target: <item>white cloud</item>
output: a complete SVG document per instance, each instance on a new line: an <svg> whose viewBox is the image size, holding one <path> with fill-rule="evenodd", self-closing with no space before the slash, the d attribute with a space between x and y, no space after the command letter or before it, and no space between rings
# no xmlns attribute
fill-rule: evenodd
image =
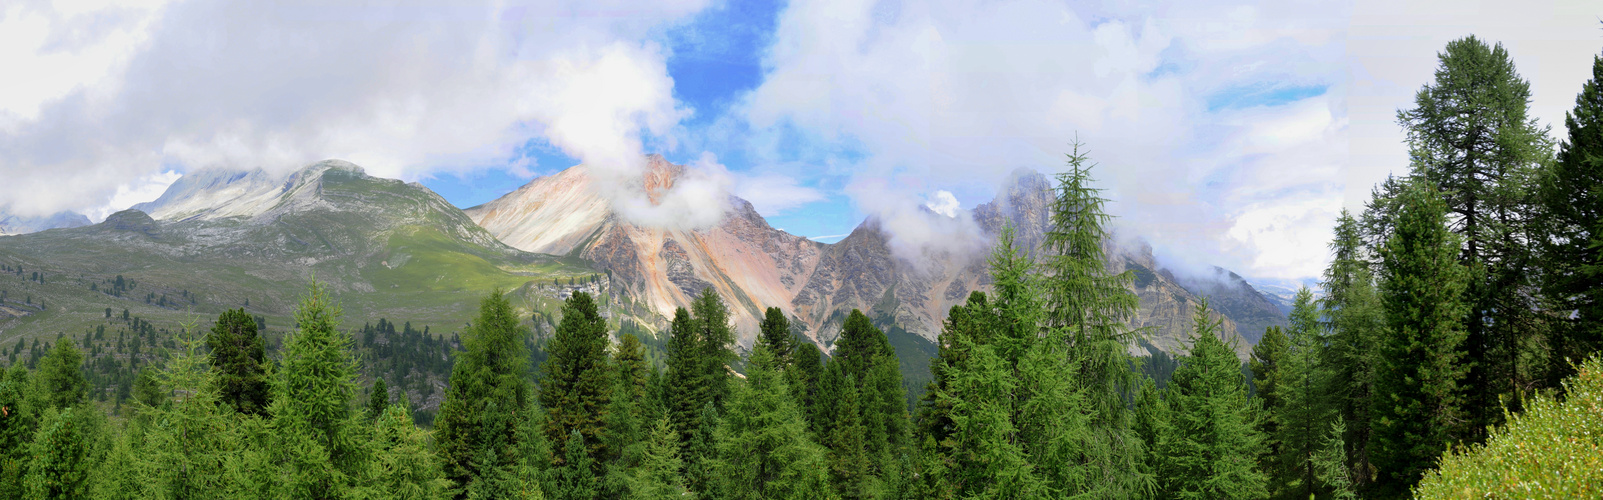
<svg viewBox="0 0 1603 500"><path fill-rule="evenodd" d="M1248 207L1290 207L1312 196L1339 196L1322 186L1340 183L1339 163L1319 155L1345 151L1342 67L1346 4L1305 1L1258 5L1220 1L1101 7L1042 1L941 0L930 2L792 2L780 20L765 82L750 95L743 112L760 136L799 129L806 137L845 151L857 205L883 219L906 219L909 226L887 225L889 230L910 232L903 242L943 243L904 208L918 206L916 193L994 189L1016 167L1058 170L1074 138L1087 143L1122 229L1144 236L1161 248L1183 249L1247 274L1298 275L1323 267L1324 243L1293 249L1259 242L1302 240L1266 235L1280 226L1267 224L1244 243L1226 235ZM1327 86L1326 94L1284 106L1209 110L1209 96L1249 87ZM1270 251L1284 254L1298 266L1264 257Z"/></svg>
<svg viewBox="0 0 1603 500"><path fill-rule="evenodd" d="M938 190L933 195L926 199L924 206L928 208L935 213L943 215L950 218L956 217L961 206L955 196L951 192L943 190Z"/></svg>
<svg viewBox="0 0 1603 500"><path fill-rule="evenodd" d="M753 204L753 208L761 215L772 216L823 199L822 193L811 187L799 185L793 177L774 174L762 174L758 175L736 175L733 194Z"/></svg>
<svg viewBox="0 0 1603 500"><path fill-rule="evenodd" d="M706 0L679 1L461 2L391 6L189 1L146 8L112 8L73 13L43 3L0 8L0 61L37 71L24 81L8 78L0 110L0 195L15 213L43 214L62 209L103 209L117 192L172 167L180 171L217 166L285 171L331 156L350 160L379 175L405 178L503 165L529 167L516 151L530 139L544 139L568 153L625 178L642 171L642 139L665 141L672 126L688 112L674 101L663 50L649 41L655 32L705 7Z"/></svg>
<svg viewBox="0 0 1603 500"><path fill-rule="evenodd" d="M144 176L132 182L117 186L116 191L105 205L89 211L84 214L94 221L101 221L111 214L128 208L136 204L157 199L170 186L183 175L170 169L164 172Z"/></svg>

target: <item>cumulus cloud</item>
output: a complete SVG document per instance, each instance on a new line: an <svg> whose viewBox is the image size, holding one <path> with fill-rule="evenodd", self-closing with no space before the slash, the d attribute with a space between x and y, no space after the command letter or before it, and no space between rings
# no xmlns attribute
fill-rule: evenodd
<svg viewBox="0 0 1603 500"><path fill-rule="evenodd" d="M960 208L960 204L956 198L951 192L943 190L938 190L924 202L924 206L933 212L951 218L955 218Z"/></svg>
<svg viewBox="0 0 1603 500"><path fill-rule="evenodd" d="M969 212L952 206L952 214L938 213L926 205L924 200L909 194L908 186L898 186L880 179L865 179L847 187L847 192L861 210L870 215L887 236L887 243L893 255L911 264L922 265L932 257L944 254L971 255L984 251L989 241L982 228L974 222Z"/></svg>
<svg viewBox="0 0 1603 500"><path fill-rule="evenodd" d="M780 19L763 84L750 95L742 111L756 130L774 135L792 134L841 151L852 186L857 205L885 220L908 220L908 225L887 224L901 242L941 246L955 239L925 237L929 231L905 207L919 207L916 193L950 190L969 197L990 194L1018 166L1056 172L1076 136L1087 144L1122 230L1146 237L1155 247L1181 249L1248 274L1304 277L1323 267L1324 245L1272 248L1265 242L1302 240L1271 235L1279 225L1260 225L1245 240L1228 235L1239 217L1294 206L1309 197L1340 197L1326 186L1340 183L1339 162L1319 155L1345 150L1341 56L1348 7L1341 3L1298 1L1263 5L1227 2L1103 6L1042 1L941 0L930 2L792 2ZM1231 93L1269 94L1304 87L1324 90L1286 105L1212 106ZM901 198L909 204L882 203L884 198ZM1290 255L1284 259L1265 257L1271 251Z"/></svg>
<svg viewBox="0 0 1603 500"><path fill-rule="evenodd" d="M460 2L395 5L184 1L69 12L67 4L27 3L0 10L0 61L27 74L0 96L0 173L6 177L0 196L17 213L47 214L60 209L108 211L116 193L160 172L211 167L289 170L330 156L350 160L379 175L407 178L510 164L528 169L518 150L530 140L543 140L607 172L626 177L642 171L642 139L672 142L663 135L689 111L675 104L663 49L649 41L652 33L705 7L705 0L617 2Z"/></svg>

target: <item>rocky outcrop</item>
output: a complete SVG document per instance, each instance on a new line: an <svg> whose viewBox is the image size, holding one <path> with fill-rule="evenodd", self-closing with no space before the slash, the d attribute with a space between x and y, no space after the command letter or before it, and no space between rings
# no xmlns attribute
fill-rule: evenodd
<svg viewBox="0 0 1603 500"><path fill-rule="evenodd" d="M726 299L743 343L751 342L764 307L779 306L813 339L827 346L834 339L847 312L855 308L931 341L935 339L950 307L962 303L971 291L990 289L985 252L926 252L916 263L896 256L882 221L870 217L839 243L824 245L773 228L742 199L729 199L731 210L717 226L694 230L641 227L617 217L590 184L583 165L538 179L499 199L468 210L467 214L504 241L525 251L581 256L613 277L611 292L624 294L658 312L659 325L704 289L711 288ZM1129 321L1154 346L1174 353L1187 345L1199 296L1158 266L1145 245L1125 249L1109 241L1105 245L1110 273L1131 272L1131 291L1140 298L1140 309ZM1014 227L1017 245L1038 256L1046 239L1053 198L1051 181L1039 172L1019 170L994 201L977 206L969 215L985 234L995 236L1005 224ZM653 156L640 184L652 196L671 188L684 169ZM1214 316L1225 325L1221 334L1244 355L1251 346L1237 333L1237 325L1228 312Z"/></svg>

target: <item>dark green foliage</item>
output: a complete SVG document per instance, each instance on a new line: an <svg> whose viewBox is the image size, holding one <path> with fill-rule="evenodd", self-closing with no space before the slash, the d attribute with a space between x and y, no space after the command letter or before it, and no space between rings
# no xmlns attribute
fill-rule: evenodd
<svg viewBox="0 0 1603 500"><path fill-rule="evenodd" d="M586 450L585 439L576 427L568 435L561 449L566 450L561 464L552 469L553 477L548 486L548 498L555 500L590 500L598 497L599 485L595 472L596 464Z"/></svg>
<svg viewBox="0 0 1603 500"><path fill-rule="evenodd" d="M1319 323L1320 312L1314 303L1310 289L1303 288L1298 291L1293 309L1290 313L1286 349L1279 368L1281 375L1276 387L1278 404L1267 413L1277 424L1277 441L1281 448L1278 464L1282 469L1269 471L1279 485L1279 490L1302 497L1321 493L1314 458L1324 444L1333 407L1327 393L1329 378L1324 359L1327 340Z"/></svg>
<svg viewBox="0 0 1603 500"><path fill-rule="evenodd" d="M763 319L759 326L759 341L766 346L782 366L789 365L790 357L797 341L791 333L789 322L782 310L776 307L769 307L766 311Z"/></svg>
<svg viewBox="0 0 1603 500"><path fill-rule="evenodd" d="M82 371L82 354L74 345L72 340L64 338L57 342L47 355L38 363L37 372L33 378L37 390L44 398L43 403L44 407L59 409L73 407L84 401L88 387Z"/></svg>
<svg viewBox="0 0 1603 500"><path fill-rule="evenodd" d="M254 319L242 309L231 309L221 314L212 328L206 341L211 353L211 366L218 371L217 382L222 403L230 406L240 413L263 415L269 405L270 389L266 375L265 346Z"/></svg>
<svg viewBox="0 0 1603 500"><path fill-rule="evenodd" d="M1265 474L1258 468L1255 458L1261 452L1262 438L1256 428L1260 410L1256 401L1249 399L1239 362L1231 348L1218 338L1218 324L1211 318L1204 300L1197 308L1191 349L1175 373L1164 398L1170 410L1165 439L1160 440L1162 458L1159 468L1164 498L1233 499L1261 498L1267 495Z"/></svg>
<svg viewBox="0 0 1603 500"><path fill-rule="evenodd" d="M1531 99L1530 86L1516 71L1510 54L1499 44L1490 45L1473 36L1449 42L1440 54L1434 80L1416 93L1414 109L1399 111L1398 122L1406 128L1413 172L1439 190L1444 200L1450 229L1460 236L1458 257L1470 274L1464 299L1470 306L1466 313L1464 400L1465 436L1474 440L1499 419L1499 397L1525 391L1533 381L1532 354L1545 328L1536 314L1531 291L1534 262L1530 250L1536 240L1535 229L1540 215L1532 189L1541 166L1552 158L1549 131L1527 115Z"/></svg>
<svg viewBox="0 0 1603 500"><path fill-rule="evenodd" d="M520 442L519 424L527 420L526 409L531 402L524 342L527 332L520 327L505 293L497 289L481 301L479 317L462 336L464 350L458 353L445 399L436 418L436 450L443 464L446 479L465 492L486 475L505 474L515 469L522 459L517 452Z"/></svg>
<svg viewBox="0 0 1603 500"><path fill-rule="evenodd" d="M1558 331L1553 335L1548 385L1573 372L1573 363L1603 348L1603 56L1595 56L1591 77L1583 86L1573 109L1566 114L1567 139L1560 144L1557 160L1542 180L1539 194L1544 214L1544 234L1541 260L1546 269L1541 286L1542 293L1559 309ZM1572 317L1564 311L1575 311Z"/></svg>
<svg viewBox="0 0 1603 500"><path fill-rule="evenodd" d="M19 498L23 495L21 480L29 459L29 444L33 439L37 423L37 410L29 407L28 394L31 390L29 373L21 364L13 364L0 381L0 497Z"/></svg>
<svg viewBox="0 0 1603 500"><path fill-rule="evenodd" d="M44 415L29 450L31 457L23 483L26 499L72 499L87 498L96 457L94 451L97 428L91 424L92 410L67 407L58 412L53 408L48 409Z"/></svg>
<svg viewBox="0 0 1603 500"><path fill-rule="evenodd" d="M710 402L707 388L702 382L705 364L701 362L700 333L695 321L685 309L678 308L670 325L667 366L664 378L664 392L663 401L683 447L688 445L699 428L699 414L702 406Z"/></svg>
<svg viewBox="0 0 1603 500"><path fill-rule="evenodd" d="M577 292L564 303L561 321L546 348L549 358L542 366L543 374L539 395L540 404L546 411L546 438L554 443L564 443L556 449L557 465L566 466L574 452L565 448L578 443L592 466L604 461L610 452L606 447L606 425L615 383L608 356L609 340L605 320L601 318L591 297L585 292ZM580 440L574 441L572 435L580 436Z"/></svg>
<svg viewBox="0 0 1603 500"><path fill-rule="evenodd" d="M905 395L897 359L884 333L858 310L853 310L846 319L834 347L834 353L820 383L820 415L835 415L823 419L819 431L829 449L837 455L837 467L852 467L836 484L842 495L870 494L882 482L899 477L901 458L907 454L911 439ZM859 439L856 428L840 428L848 421L861 426ZM858 449L860 445L863 461L858 465ZM848 399L852 408L847 409Z"/></svg>
<svg viewBox="0 0 1603 500"><path fill-rule="evenodd" d="M1272 417L1258 419L1258 429L1263 439L1263 450L1262 462L1265 469L1272 472L1286 470L1287 466L1282 464L1283 456L1279 430L1278 419L1272 418L1273 412L1283 406L1278 393L1279 382L1284 374L1280 367L1287 355L1287 338L1283 329L1277 326L1270 326L1254 348L1248 361L1256 398L1262 401L1262 406Z"/></svg>
<svg viewBox="0 0 1603 500"><path fill-rule="evenodd" d="M1401 193L1401 209L1393 234L1381 250L1380 296L1390 332L1380 344L1372 411L1372 460L1379 471L1379 480L1395 486L1413 484L1462 430L1463 416L1459 385L1466 367L1460 362L1465 334L1463 320L1468 311L1463 299L1468 274L1457 258L1461 240L1446 228L1446 204L1429 185L1420 181Z"/></svg>
<svg viewBox="0 0 1603 500"><path fill-rule="evenodd" d="M1364 253L1366 248L1358 221L1344 210L1338 219L1331 248L1334 258L1326 271L1322 284L1325 294L1322 303L1330 335L1326 359L1331 370L1326 394L1334 401L1336 414L1345 422L1343 440L1348 449L1344 451L1352 461L1347 464L1351 481L1358 485L1367 485L1371 479L1369 474L1370 406L1377 360L1377 344L1383 336L1384 318L1375 287L1370 265Z"/></svg>
<svg viewBox="0 0 1603 500"><path fill-rule="evenodd" d="M376 378L370 391L369 402L367 407L369 418L378 419L385 411L389 405L389 395L386 383L383 378Z"/></svg>
<svg viewBox="0 0 1603 500"><path fill-rule="evenodd" d="M809 428L816 434L820 428L820 419L816 412L820 381L823 374L823 354L816 345L810 342L799 342L791 357L792 366L786 370L789 385L799 408L808 422Z"/></svg>
<svg viewBox="0 0 1603 500"><path fill-rule="evenodd" d="M705 288L692 304L691 312L695 320L694 324L699 330L700 361L704 363L703 370L710 400L716 408L721 409L727 395L730 376L728 366L737 359L733 349L735 338L729 317L729 310L720 297L710 288Z"/></svg>

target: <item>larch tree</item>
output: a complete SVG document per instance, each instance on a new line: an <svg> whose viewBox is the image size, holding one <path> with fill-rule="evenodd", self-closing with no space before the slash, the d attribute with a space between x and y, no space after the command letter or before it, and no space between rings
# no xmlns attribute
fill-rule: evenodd
<svg viewBox="0 0 1603 500"><path fill-rule="evenodd" d="M1222 499L1252 499L1266 497L1268 479L1257 464L1262 438L1255 425L1261 411L1256 401L1249 398L1240 363L1233 350L1219 338L1219 324L1210 316L1205 299L1196 309L1191 349L1187 357L1183 358L1165 392L1165 400L1170 407L1168 434L1161 442L1163 446L1160 473L1164 498Z"/></svg>
<svg viewBox="0 0 1603 500"><path fill-rule="evenodd" d="M1507 395L1516 406L1521 393L1531 387L1535 367L1525 362L1537 347L1544 328L1533 300L1533 246L1539 213L1532 187L1543 165L1553 157L1548 129L1527 115L1531 101L1530 84L1517 73L1511 56L1500 44L1490 45L1473 35L1449 42L1439 56L1434 80L1417 91L1414 108L1397 112L1398 122L1406 129L1413 172L1441 191L1451 230L1460 236L1459 258L1470 274L1465 297L1470 306L1463 322L1467 329L1464 343L1466 439L1479 440L1486 426L1501 420L1500 399Z"/></svg>
<svg viewBox="0 0 1603 500"><path fill-rule="evenodd" d="M273 416L271 426L280 440L278 449L283 470L282 494L297 497L327 498L348 495L353 486L366 480L366 444L363 440L365 423L356 421L352 406L357 394L356 363L351 351L353 340L349 334L338 329L342 309L335 305L324 284L314 281L295 312L296 328L285 340L282 363L269 413Z"/></svg>
<svg viewBox="0 0 1603 500"><path fill-rule="evenodd" d="M1075 368L1074 379L1084 393L1089 430L1078 448L1080 452L1075 475L1085 478L1082 491L1064 492L1071 495L1082 494L1104 497L1132 497L1152 490L1151 478L1129 472L1139 470L1144 454L1143 445L1133 432L1131 414L1126 398L1136 387L1137 380L1126 348L1137 336L1124 322L1138 309L1138 299L1128 287L1132 274L1109 275L1103 246L1110 236L1105 226L1112 220L1103 207L1107 201L1092 184L1090 159L1077 142L1068 156L1068 170L1058 174L1052 209L1044 244L1046 323L1048 328L1061 330Z"/></svg>
<svg viewBox="0 0 1603 500"><path fill-rule="evenodd" d="M36 374L33 379L38 394L42 395L45 407L59 409L77 406L85 400L89 384L83 375L82 362L84 357L70 338L62 338L54 345L46 356L39 361Z"/></svg>
<svg viewBox="0 0 1603 500"><path fill-rule="evenodd" d="M766 344L759 344L749 357L745 383L736 382L717 431L719 456L716 473L720 480L720 497L732 499L810 499L828 497L829 482L824 449L811 441L805 420L791 398L778 357L771 353Z"/></svg>
<svg viewBox="0 0 1603 500"><path fill-rule="evenodd" d="M1461 238L1448 230L1446 216L1447 205L1432 186L1421 180L1402 193L1400 210L1393 235L1380 250L1380 296L1390 333L1377 345L1380 353L1372 402L1372 460L1384 481L1393 489L1416 482L1466 425L1460 386L1465 373L1462 348L1466 335L1463 321L1469 310L1463 299L1469 275L1458 259Z"/></svg>
<svg viewBox="0 0 1603 500"><path fill-rule="evenodd" d="M1282 457L1279 463L1285 468L1280 471L1280 489L1300 497L1314 495L1321 490L1314 461L1315 456L1323 447L1331 417L1331 408L1328 393L1329 376L1324 363L1327 339L1319 322L1321 313L1309 289L1303 287L1297 292L1289 319L1286 354L1280 369L1282 377L1277 386L1279 405L1270 416L1277 421Z"/></svg>

